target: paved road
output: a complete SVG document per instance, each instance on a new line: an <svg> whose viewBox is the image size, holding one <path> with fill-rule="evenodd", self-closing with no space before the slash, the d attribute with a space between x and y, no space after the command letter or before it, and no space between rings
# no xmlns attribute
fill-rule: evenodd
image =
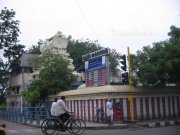
<svg viewBox="0 0 180 135"><path fill-rule="evenodd" d="M83 134L86 135L179 135L180 131L180 126L178 125L179 126L175 125L177 126L173 126L158 128L148 128L140 127L124 129L116 129L94 130L85 130L87 131ZM41 132L40 128L33 127L19 124L11 122L6 122L7 126L7 132L6 130L7 135L40 135L44 135ZM61 134L63 135L69 135L69 133L67 132L63 133Z"/></svg>

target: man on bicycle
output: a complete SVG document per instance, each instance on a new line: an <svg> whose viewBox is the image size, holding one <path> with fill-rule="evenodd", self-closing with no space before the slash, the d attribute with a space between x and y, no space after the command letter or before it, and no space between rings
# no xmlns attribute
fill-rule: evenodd
<svg viewBox="0 0 180 135"><path fill-rule="evenodd" d="M56 107L58 98L55 98L51 106L51 116L56 116Z"/></svg>
<svg viewBox="0 0 180 135"><path fill-rule="evenodd" d="M62 121L64 123L70 118L70 114L68 113L69 111L66 106L65 103L65 96L63 96L57 101L56 108L56 114Z"/></svg>

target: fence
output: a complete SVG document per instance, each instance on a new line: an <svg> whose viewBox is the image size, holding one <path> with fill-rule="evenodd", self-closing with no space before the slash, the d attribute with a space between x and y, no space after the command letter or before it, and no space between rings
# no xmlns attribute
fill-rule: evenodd
<svg viewBox="0 0 180 135"><path fill-rule="evenodd" d="M45 119L43 118L49 117L49 113L46 107L25 107L22 109L22 113L21 110L18 108L0 108L0 118L6 119L6 120L15 122L24 123L30 123L32 124L34 120L35 122L35 124L40 125L40 120Z"/></svg>

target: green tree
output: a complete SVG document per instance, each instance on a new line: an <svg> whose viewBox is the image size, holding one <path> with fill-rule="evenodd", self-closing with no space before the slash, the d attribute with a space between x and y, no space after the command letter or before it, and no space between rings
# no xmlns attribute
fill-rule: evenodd
<svg viewBox="0 0 180 135"><path fill-rule="evenodd" d="M19 67L19 63L20 64L18 60L19 56L24 52L24 46L17 43L19 42L18 38L20 33L19 26L19 21L14 19L15 17L15 11L11 9L12 10L10 10L5 7L5 8L1 10L0 15L0 50L4 51L3 52L3 56L7 59L6 62L2 61L0 63L0 80L1 98L1 102L5 102L4 97L4 92L8 78L11 72L15 72Z"/></svg>
<svg viewBox="0 0 180 135"><path fill-rule="evenodd" d="M153 47L147 46L143 47L142 51L138 51L136 56L133 59L134 63L133 68L134 66L133 71L134 73L138 73L138 78L140 82L141 83L145 86L164 86L168 84L173 84L180 85L180 72L179 68L180 64L180 38L180 29L175 27L176 26L172 26L169 33L167 34L171 37L169 38L171 39L160 42L153 43Z"/></svg>
<svg viewBox="0 0 180 135"><path fill-rule="evenodd" d="M40 100L40 92L35 89L34 90L24 91L21 92L21 96L23 96L26 100L27 102L32 104L33 103L38 103Z"/></svg>
<svg viewBox="0 0 180 135"><path fill-rule="evenodd" d="M82 60L82 55L83 55L99 50L103 48L98 42L99 41L92 41L88 39L85 41L77 40L73 40L70 36L68 39L69 42L68 43L67 52L71 55L69 56L73 59L73 63L75 67L82 67L84 66L84 62ZM110 49L110 53L109 58L111 65L111 71L115 76L117 72L117 68L119 64L120 57L120 53L119 53L114 49Z"/></svg>
<svg viewBox="0 0 180 135"><path fill-rule="evenodd" d="M95 51L102 49L102 48L97 41L91 41L88 39L85 41L78 40L74 40L70 39L68 43L67 50L67 52L71 55L69 56L73 59L73 63L75 67L79 66L83 66L84 64L82 60L82 55Z"/></svg>
<svg viewBox="0 0 180 135"><path fill-rule="evenodd" d="M7 67L10 72L13 72L18 68L19 64L18 59L20 55L24 52L24 47L26 46L18 44L19 40L18 39L20 33L19 26L19 22L18 20L14 20L16 12L12 9L10 10L5 7L2 11L1 9L0 18L0 49L3 49L3 56L8 59L7 63L8 65Z"/></svg>
<svg viewBox="0 0 180 135"><path fill-rule="evenodd" d="M3 63L3 61L0 57L0 105L5 103L5 92L6 84L8 80L8 73L6 69L8 69L6 67L7 65Z"/></svg>
<svg viewBox="0 0 180 135"><path fill-rule="evenodd" d="M37 44L38 45L32 45L27 52L27 53L34 54L41 54L40 47L40 46L43 42L40 38Z"/></svg>
<svg viewBox="0 0 180 135"><path fill-rule="evenodd" d="M69 89L72 83L76 81L76 76L71 73L73 72L72 70L68 68L69 63L70 62L65 59L64 59L59 55L49 53L45 53L34 63L36 66L36 70L39 70L39 79L37 80L32 81L32 83L29 88L29 92L32 92L37 91L40 93L39 98L41 101L45 101L48 95L55 94L56 94L61 91L64 91Z"/></svg>

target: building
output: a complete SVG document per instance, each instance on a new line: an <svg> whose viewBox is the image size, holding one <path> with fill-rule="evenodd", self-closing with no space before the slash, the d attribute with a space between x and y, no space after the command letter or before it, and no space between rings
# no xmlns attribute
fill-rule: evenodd
<svg viewBox="0 0 180 135"><path fill-rule="evenodd" d="M27 105L26 101L23 98L20 94L21 91L26 90L27 90L28 85L30 85L32 80L38 79L39 77L39 71L33 69L33 61L39 57L41 55L39 54L31 54L23 53L21 57L19 58L20 64L20 66L15 73L11 74L7 83L7 90L6 101L7 107L15 107L22 108L22 107ZM68 60L69 61L70 61L68 68L74 70L73 60L70 58L69 57L69 53L67 53L67 50L66 50L68 42L66 38L63 36L61 32L57 32L54 36L48 39L47 38L43 44L41 44L40 49L41 53L44 53L49 52L54 54L58 54L62 56L63 58ZM80 81L81 79L80 73L74 72L73 73L79 76L77 81ZM77 83L73 85L76 87L82 83Z"/></svg>
<svg viewBox="0 0 180 135"><path fill-rule="evenodd" d="M20 96L20 92L24 90L27 90L27 86L31 83L32 79L33 67L33 61L39 57L39 55L37 54L31 54L23 53L21 57L19 58L20 64L19 68L15 71L17 72L12 73L7 83L7 90L6 101L7 107L17 107L21 108L25 102L23 102L23 98Z"/></svg>

